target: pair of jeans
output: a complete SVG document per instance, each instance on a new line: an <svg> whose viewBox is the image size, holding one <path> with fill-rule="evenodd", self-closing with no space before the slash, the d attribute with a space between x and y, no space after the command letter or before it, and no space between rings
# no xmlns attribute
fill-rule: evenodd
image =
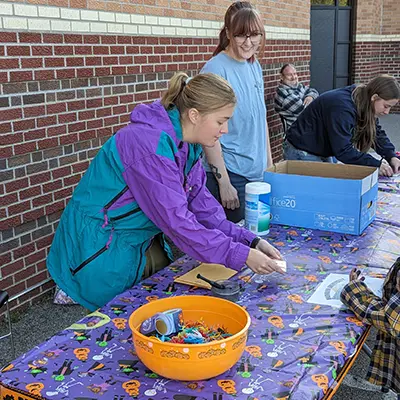
<svg viewBox="0 0 400 400"><path fill-rule="evenodd" d="M228 171L229 178L232 185L238 192L238 198L240 203L240 207L234 210L224 208L225 213L228 220L236 223L244 219L245 209L245 187L250 181L244 177L234 173ZM221 203L221 201L218 183L213 173L207 171L207 181L206 185L212 195L216 198L219 203Z"/></svg>
<svg viewBox="0 0 400 400"><path fill-rule="evenodd" d="M286 139L283 144L283 154L285 160L293 160L312 161L332 163L337 163L336 159L333 157L323 157L315 155L299 149L294 146Z"/></svg>

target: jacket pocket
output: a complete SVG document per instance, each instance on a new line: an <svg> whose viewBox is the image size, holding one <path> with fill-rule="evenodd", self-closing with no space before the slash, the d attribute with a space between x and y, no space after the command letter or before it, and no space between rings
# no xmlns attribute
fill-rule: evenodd
<svg viewBox="0 0 400 400"><path fill-rule="evenodd" d="M97 258L108 249L108 246L106 245L103 247L91 256L84 261L77 267L74 269L70 268L70 270L73 276L81 270L86 266Z"/></svg>

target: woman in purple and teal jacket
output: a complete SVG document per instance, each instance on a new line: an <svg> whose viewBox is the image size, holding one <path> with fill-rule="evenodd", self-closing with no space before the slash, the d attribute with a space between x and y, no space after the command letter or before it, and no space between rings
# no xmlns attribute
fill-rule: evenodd
<svg viewBox="0 0 400 400"><path fill-rule="evenodd" d="M161 100L150 104L136 106L131 115L131 123L111 137L100 150L80 182L61 218L47 261L48 269L55 282L74 300L91 310L98 308L145 277L166 266L171 260L165 254L164 232L183 251L196 259L206 262L219 263L237 270L241 269L245 264L257 273L282 272L273 259L280 259L280 253L266 241L257 237L252 233L228 221L222 208L205 186L206 177L201 162L201 146L213 147L220 136L227 133L227 123L234 110L236 99L233 90L225 80L213 74L202 74L189 80L186 74L178 73L171 79L169 88Z"/></svg>

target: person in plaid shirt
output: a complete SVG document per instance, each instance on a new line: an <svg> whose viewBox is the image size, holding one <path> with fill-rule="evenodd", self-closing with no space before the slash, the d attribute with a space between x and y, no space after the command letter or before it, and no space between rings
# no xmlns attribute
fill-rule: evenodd
<svg viewBox="0 0 400 400"><path fill-rule="evenodd" d="M350 281L343 289L341 295L341 300L363 323L372 325L378 330L375 347L374 347L368 372L367 377L370 382L377 385L390 388L398 394L398 399L400 399L400 366L398 362L400 359L400 259L399 257L391 268L384 282L382 299L373 294L364 282L364 278L360 278L360 271L354 268L350 274Z"/></svg>
<svg viewBox="0 0 400 400"><path fill-rule="evenodd" d="M284 129L285 131L290 127L300 114L314 99L318 97L318 91L309 87L299 83L297 72L294 66L290 64L286 64L280 69L281 82L277 89L274 101L275 105L275 111L284 119L285 123Z"/></svg>

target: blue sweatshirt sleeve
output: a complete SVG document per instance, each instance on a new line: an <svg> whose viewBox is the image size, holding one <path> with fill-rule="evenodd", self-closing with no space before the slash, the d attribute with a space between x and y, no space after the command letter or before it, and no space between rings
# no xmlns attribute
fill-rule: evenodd
<svg viewBox="0 0 400 400"><path fill-rule="evenodd" d="M379 123L379 119L377 119L376 124L376 147L375 149L377 153L383 157L389 162L391 158L396 157L397 157L394 146L389 139Z"/></svg>
<svg viewBox="0 0 400 400"><path fill-rule="evenodd" d="M346 164L351 164L378 167L380 167L381 161L368 154L358 151L352 143L352 137L356 122L355 119L355 115L350 111L338 106L332 106L324 111L325 124L333 154L338 160Z"/></svg>
<svg viewBox="0 0 400 400"><path fill-rule="evenodd" d="M225 235L222 231L211 226L207 227L199 222L195 214L188 208L188 200L191 196L186 193L179 178L179 171L177 165L166 158L156 155L149 155L139 160L124 171L123 176L140 208L153 223L162 231L183 251L192 257L198 260L211 263L218 263L237 270L243 267L248 257L249 247Z"/></svg>

